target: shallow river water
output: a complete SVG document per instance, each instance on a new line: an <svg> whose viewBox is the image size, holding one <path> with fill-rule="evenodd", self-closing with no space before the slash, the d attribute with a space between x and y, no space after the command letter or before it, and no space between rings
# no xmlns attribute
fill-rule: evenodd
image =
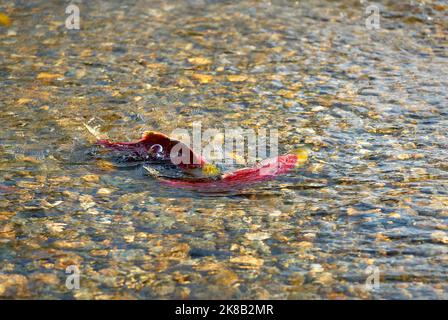
<svg viewBox="0 0 448 320"><path fill-rule="evenodd" d="M0 26L0 298L89 299L129 298L234 299L409 299L448 298L448 77L448 5L443 1L385 1L379 4L379 29L366 28L366 1L101 1L76 1L80 11L80 30L66 29L66 1L1 1L0 10L11 18L11 26ZM116 167L107 155L93 148L94 139L82 124L88 123L113 140L128 141L138 139L146 129L168 133L177 128L190 128L196 120L205 128L278 128L281 153L306 145L312 150L307 165L274 181L230 193L211 194L167 188L144 173L140 167ZM68 266L75 266L80 274L80 288L66 286Z"/></svg>

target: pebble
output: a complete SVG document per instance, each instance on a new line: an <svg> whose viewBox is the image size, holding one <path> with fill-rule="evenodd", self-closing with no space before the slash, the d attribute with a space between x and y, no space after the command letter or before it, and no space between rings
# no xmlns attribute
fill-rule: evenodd
<svg viewBox="0 0 448 320"><path fill-rule="evenodd" d="M248 256L241 256L230 258L230 262L234 263L239 265L240 268L246 269L259 268L263 265L264 261L263 259L262 259L247 255Z"/></svg>
<svg viewBox="0 0 448 320"><path fill-rule="evenodd" d="M313 272L320 273L318 272L322 272L324 271L324 267L323 269L322 265L318 264L311 264L310 267L310 271Z"/></svg>
<svg viewBox="0 0 448 320"><path fill-rule="evenodd" d="M267 232L257 232L253 233L246 233L245 236L247 239L252 240L259 240L259 241L268 239L272 236Z"/></svg>
<svg viewBox="0 0 448 320"><path fill-rule="evenodd" d="M200 74L193 74L193 78L198 81L202 84L206 84L212 81L213 80L213 76L212 75Z"/></svg>
<svg viewBox="0 0 448 320"><path fill-rule="evenodd" d="M40 286L42 284L46 286L54 286L58 285L62 282L61 281L57 275L52 273L41 273L37 272L30 275L30 281L37 282L38 282Z"/></svg>
<svg viewBox="0 0 448 320"><path fill-rule="evenodd" d="M231 82L243 82L247 80L248 78L247 76L243 75L229 75L228 77L227 75L227 79Z"/></svg>
<svg viewBox="0 0 448 320"><path fill-rule="evenodd" d="M188 59L188 62L194 65L201 66L202 66L206 65L211 64L211 60L207 58L203 57L193 57Z"/></svg>
<svg viewBox="0 0 448 320"><path fill-rule="evenodd" d="M3 221L8 220L17 214L15 213L17 212L4 211L0 211L0 221Z"/></svg>
<svg viewBox="0 0 448 320"><path fill-rule="evenodd" d="M0 240L1 238L6 239L15 239L16 235L15 229L13 223L5 223L7 224L0 225Z"/></svg>
<svg viewBox="0 0 448 320"><path fill-rule="evenodd" d="M98 182L100 179L101 178L97 175L93 175L91 174L89 175L85 175L81 178L86 182Z"/></svg>
<svg viewBox="0 0 448 320"><path fill-rule="evenodd" d="M105 188L100 188L99 190L98 188L97 194L102 196L106 196L111 194L113 191L111 189Z"/></svg>
<svg viewBox="0 0 448 320"><path fill-rule="evenodd" d="M217 274L213 276L213 280L216 284L226 286L230 286L236 283L239 279L237 275L232 271L223 269L225 270L219 270Z"/></svg>
<svg viewBox="0 0 448 320"><path fill-rule="evenodd" d="M58 74L48 73L46 72L42 72L38 74L37 77L38 80L44 80L46 81L58 79L63 77L62 75Z"/></svg>
<svg viewBox="0 0 448 320"><path fill-rule="evenodd" d="M23 298L29 295L28 288L28 280L25 276L18 274L0 274L0 297L5 298Z"/></svg>
<svg viewBox="0 0 448 320"><path fill-rule="evenodd" d="M443 231L438 231L431 233L431 238L433 242L437 243L448 244L448 233Z"/></svg>
<svg viewBox="0 0 448 320"><path fill-rule="evenodd" d="M331 273L327 272L322 272L317 275L314 281L315 282L323 285L326 286L330 285L334 280Z"/></svg>

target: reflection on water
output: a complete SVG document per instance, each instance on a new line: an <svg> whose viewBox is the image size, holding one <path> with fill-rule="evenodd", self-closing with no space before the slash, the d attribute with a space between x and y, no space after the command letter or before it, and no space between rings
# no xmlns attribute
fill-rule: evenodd
<svg viewBox="0 0 448 320"><path fill-rule="evenodd" d="M63 298L306 298L448 298L447 255L448 180L447 45L447 5L442 1L382 2L379 30L366 30L364 1L246 1L237 4L229 1L135 1L81 2L80 30L65 29L65 5L58 1L9 2L0 5L0 11L12 18L11 26L0 26L0 99L1 103L0 162L0 297ZM282 152L294 150L300 143L312 146L312 158L307 166L273 182L230 194L208 195L163 187L137 167L117 168L108 155L91 147L93 140L82 124L93 120L112 140L137 140L142 132L150 129L169 133L176 128L190 128L193 121L201 121L204 128L278 128ZM78 264L82 275L80 290L68 290L65 286L65 267ZM380 270L380 288L368 291L364 284L371 270Z"/></svg>

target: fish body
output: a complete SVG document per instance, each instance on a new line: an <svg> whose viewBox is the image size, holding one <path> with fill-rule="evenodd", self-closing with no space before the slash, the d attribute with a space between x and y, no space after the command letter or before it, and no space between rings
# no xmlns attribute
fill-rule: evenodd
<svg viewBox="0 0 448 320"><path fill-rule="evenodd" d="M156 171L149 167L144 167L148 172L159 180L163 184L172 187L181 188L205 192L220 192L244 188L250 185L274 179L278 176L283 175L302 165L308 161L308 151L305 149L299 149L296 153L284 155L263 160L255 166L236 170L231 172L223 173L214 165L208 162L201 156L197 154L186 145L179 141L171 138L164 134L159 132L150 131L144 133L141 139L135 142L112 142L106 139L99 139L96 143L102 146L115 151L130 153L137 158L154 160L154 156L159 158L157 159L170 165L175 165L187 174L188 178L183 179L175 178L176 179L159 176Z"/></svg>

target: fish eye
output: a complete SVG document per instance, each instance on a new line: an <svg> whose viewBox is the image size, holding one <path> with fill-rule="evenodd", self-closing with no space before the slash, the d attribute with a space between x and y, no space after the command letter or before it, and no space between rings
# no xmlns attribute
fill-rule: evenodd
<svg viewBox="0 0 448 320"><path fill-rule="evenodd" d="M148 152L151 156L158 157L162 157L163 155L163 147L159 144L155 144L151 146Z"/></svg>

